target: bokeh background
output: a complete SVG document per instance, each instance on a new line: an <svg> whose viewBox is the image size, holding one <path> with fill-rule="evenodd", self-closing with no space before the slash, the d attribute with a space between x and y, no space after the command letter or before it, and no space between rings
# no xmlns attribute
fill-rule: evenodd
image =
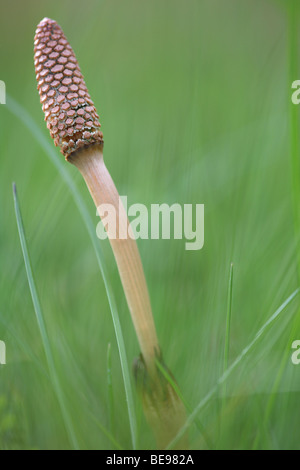
<svg viewBox="0 0 300 470"><path fill-rule="evenodd" d="M105 139L105 161L120 192L132 203L205 203L205 245L201 251L185 251L184 240L142 240L139 244L164 357L192 411L215 385L223 370L229 271L233 262L232 311L229 357L229 366L276 310L297 288L297 246L294 226L297 215L297 173L292 159L297 155L297 133L289 132L296 117L290 103L292 72L296 70L299 55L291 54L293 40L291 12L293 1L257 0L153 0L146 2L127 0L6 1L0 0L0 79L7 83L7 105L0 105L0 339L7 343L7 366L0 366L0 449L67 449L71 447L49 373L27 281L14 212L12 182L16 181L34 274L57 372L81 449L115 449L106 429L123 449L132 449L121 367L107 295L92 243L72 195L41 140L46 141L58 160L64 157L53 147L45 125L37 91L33 62L33 39L36 26L45 15L59 22L75 51L100 117ZM291 364L291 343L300 338L299 295L295 298L228 378L225 399L220 388L198 415L210 440L206 440L195 425L190 426L191 448L260 449L299 449L300 366ZM140 353L109 243L100 242L119 313L129 366ZM138 447L155 448L154 439L146 422L132 381L138 426ZM85 203L95 227L99 221L87 191L75 168L61 161ZM107 371L107 345L111 344L111 368L114 420L112 424Z"/></svg>

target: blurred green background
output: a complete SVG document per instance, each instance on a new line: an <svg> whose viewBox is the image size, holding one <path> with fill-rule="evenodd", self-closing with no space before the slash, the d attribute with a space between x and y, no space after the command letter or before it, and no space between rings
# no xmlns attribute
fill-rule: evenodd
<svg viewBox="0 0 300 470"><path fill-rule="evenodd" d="M291 78L288 10L292 2L269 0L156 0L73 1L0 0L0 79L6 82L8 103L0 106L0 339L7 343L7 366L0 366L0 449L70 449L70 444L49 375L26 276L13 206L12 181L17 184L33 269L57 370L80 449L111 449L113 445L101 427L110 431L124 450L132 447L119 355L106 292L89 235L68 188L36 137L14 111L16 102L33 118L40 132L52 147L39 102L33 63L33 41L36 25L45 15L59 22L73 47L99 113L105 140L105 161L120 193L128 196L128 203L205 203L205 245L201 251L185 251L184 240L144 240L139 243L164 359L175 376L187 402L193 410L222 375L230 262L234 264L233 295L229 361L230 365L260 328L297 287L297 250L293 216L293 202L296 192L292 177L300 178L291 164L290 151L297 152L297 138L291 136ZM210 439L209 445L193 424L190 429L191 448L260 449L299 449L300 366L291 364L291 342L300 338L299 295L229 377L225 401L216 393L199 415ZM139 349L109 243L101 242L118 308L130 367ZM155 448L154 439L144 418L138 398L135 394L139 448ZM76 169L63 162L82 196L96 228L98 221L92 201ZM107 383L107 349L110 342L115 425L111 427ZM56 148L57 159L64 159ZM298 56L293 58L296 70Z"/></svg>

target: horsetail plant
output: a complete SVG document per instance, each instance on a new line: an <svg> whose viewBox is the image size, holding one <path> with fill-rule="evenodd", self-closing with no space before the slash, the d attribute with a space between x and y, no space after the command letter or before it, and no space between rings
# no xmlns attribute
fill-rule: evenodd
<svg viewBox="0 0 300 470"><path fill-rule="evenodd" d="M46 18L38 26L35 37L35 67L39 93L48 128L56 146L59 146L66 160L78 168L84 179L97 208L103 204L109 204L114 207L117 221L116 233L111 234L108 225L106 228L117 265L128 305L141 350L141 354L135 363L134 370L146 417L154 433L159 448L165 448L184 426L186 419L185 408L175 389L157 365L157 361L162 362L162 358L152 313L148 290L138 249L124 208L120 201L120 197L103 159L103 135L100 129L99 117L87 89L75 55L60 26L53 20ZM184 434L182 439L177 443L177 448L187 448L187 438Z"/></svg>

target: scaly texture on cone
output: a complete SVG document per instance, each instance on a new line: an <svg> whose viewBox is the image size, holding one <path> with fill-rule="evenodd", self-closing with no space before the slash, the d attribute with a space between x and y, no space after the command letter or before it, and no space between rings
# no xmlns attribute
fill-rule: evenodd
<svg viewBox="0 0 300 470"><path fill-rule="evenodd" d="M37 26L34 45L34 53L36 77L38 82L38 88L47 126L56 146L59 146L66 159L74 152L83 147L94 143L103 144L103 135L100 129L99 117L87 89L75 55L60 26L53 20L46 18Z"/></svg>

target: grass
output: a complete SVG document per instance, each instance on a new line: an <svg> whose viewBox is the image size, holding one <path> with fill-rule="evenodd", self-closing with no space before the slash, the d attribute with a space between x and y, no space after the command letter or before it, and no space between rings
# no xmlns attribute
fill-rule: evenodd
<svg viewBox="0 0 300 470"><path fill-rule="evenodd" d="M113 436L115 433L115 426L114 405L114 396L112 379L111 360L111 346L109 342L107 350L107 380L108 396L109 412L109 416L110 430Z"/></svg>
<svg viewBox="0 0 300 470"><path fill-rule="evenodd" d="M228 286L227 312L226 319L225 342L224 352L224 356L223 375L228 368L230 341L231 324L232 308L232 304L233 282L233 263L231 263L230 266L230 270ZM226 397L226 382L224 382L223 396Z"/></svg>
<svg viewBox="0 0 300 470"><path fill-rule="evenodd" d="M13 187L13 192L16 216L19 234L29 286L37 321L46 357L50 375L51 382L54 388L61 410L62 415L71 444L74 450L79 450L79 446L77 440L70 415L68 411L65 398L57 375L50 344L38 295L33 275L27 244L18 198L16 186L14 182Z"/></svg>
<svg viewBox="0 0 300 470"><path fill-rule="evenodd" d="M185 425L171 443L170 442L169 448L172 448L196 418L200 412L207 404L210 401L214 394L218 392L220 385L225 384L230 376L234 371L251 351L258 341L260 340L267 330L285 309L289 304L295 298L299 292L299 289L298 289L290 295L286 300L276 311L257 333L252 341L247 345L229 368L225 370L223 374L217 382L217 383L210 391L201 401L193 411L190 415Z"/></svg>
<svg viewBox="0 0 300 470"><path fill-rule="evenodd" d="M291 98L289 106L290 110L290 153L291 157L292 179L294 213L295 236L297 243L297 249L298 269L300 275L300 217L299 213L300 203L300 181L299 176L300 172L299 149L299 115L297 107L292 103ZM288 28L288 54L289 76L289 83L292 84L295 79L294 77L298 77L298 70L299 70L297 58L298 53L297 38L297 32L298 18L297 14L299 7L296 1L292 0L287 8Z"/></svg>
<svg viewBox="0 0 300 470"><path fill-rule="evenodd" d="M73 430L81 449L134 448L155 448L154 439L146 423L132 383L130 366L139 349L109 245L96 240L95 229L98 220L85 188L73 168L67 165L53 146L42 120L32 61L32 42L36 24L45 16L53 17L62 25L77 54L104 128L106 163L121 194L128 195L129 203L205 203L205 246L200 252L185 252L183 240L141 240L139 245L151 296L153 310L164 357L190 409L188 420L191 448L258 449L299 449L298 416L300 369L290 363L291 341L300 338L297 228L295 218L298 206L297 107L290 107L290 76L298 73L295 30L291 33L287 15L291 2L267 0L192 0L188 3L152 0L146 6L134 0L126 2L90 1L88 8L77 0L54 1L47 8L35 0L23 2L5 4L1 16L0 75L13 99L0 106L0 261L0 339L7 343L7 366L0 368L0 397L6 405L0 415L5 421L0 431L0 448L72 448L46 359L42 338L33 314L32 301L16 227L11 190L12 180L17 182L29 251L56 373L72 423ZM230 309L228 303L228 267L234 263L234 283ZM118 317L117 328L123 339L120 352L115 333L110 302ZM211 442L207 443L195 421L199 420ZM214 387L221 391L226 384L225 406ZM11 17L18 36L11 37ZM217 428L222 410L222 427ZM275 311L279 315L269 324ZM230 332L225 327L226 313ZM72 25L68 16L72 7ZM299 22L298 10L293 21ZM108 358L107 344L112 344Z"/></svg>

